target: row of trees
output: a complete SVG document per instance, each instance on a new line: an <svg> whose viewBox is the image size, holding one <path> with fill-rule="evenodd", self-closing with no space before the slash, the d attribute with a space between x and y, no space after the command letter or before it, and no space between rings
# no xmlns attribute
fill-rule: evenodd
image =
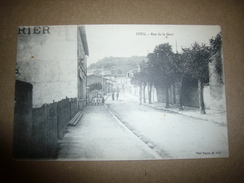
<svg viewBox="0 0 244 183"><path fill-rule="evenodd" d="M139 70L135 72L133 78L131 79L131 83L140 87L140 103L141 101L142 97L145 103L145 89L148 85L148 93L149 103L151 103L151 96L152 86L159 86L165 88L166 108L170 107L169 106L169 89L174 82L179 82L179 109L183 111L183 97L182 97L184 81L185 79L198 81L199 105L200 109L200 113L205 114L205 109L203 95L203 85L209 82L209 72L208 65L212 60L214 56L217 60L216 69L221 76L222 74L221 49L222 42L221 35L220 33L213 37L210 41L210 47L203 44L194 43L188 48L182 48L182 53L174 53L172 50L172 46L167 43L156 46L153 52L147 55L147 61L139 61Z"/></svg>

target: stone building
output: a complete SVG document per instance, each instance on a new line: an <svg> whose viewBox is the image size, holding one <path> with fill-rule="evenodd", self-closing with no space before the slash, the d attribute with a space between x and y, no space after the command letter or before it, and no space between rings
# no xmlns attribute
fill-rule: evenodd
<svg viewBox="0 0 244 183"><path fill-rule="evenodd" d="M17 65L18 75L17 80L29 83L33 85L33 107L39 107L44 104L51 103L54 101L59 101L67 97L70 98L78 98L81 106L85 105L86 93L86 69L88 52L88 48L84 26L48 26L44 27L40 26L32 27L19 27L18 35L17 56Z"/></svg>
<svg viewBox="0 0 244 183"><path fill-rule="evenodd" d="M83 108L86 104L86 86L87 68L88 47L86 37L85 26L26 26L18 28L18 35L16 69L15 99L14 140L14 151L13 153L15 158L27 158L31 157L46 158L55 155L57 144L57 138L61 137L67 123L74 116L78 109Z"/></svg>

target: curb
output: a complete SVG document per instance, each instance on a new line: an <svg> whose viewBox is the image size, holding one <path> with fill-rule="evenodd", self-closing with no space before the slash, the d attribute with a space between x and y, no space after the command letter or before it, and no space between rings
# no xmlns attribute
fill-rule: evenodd
<svg viewBox="0 0 244 183"><path fill-rule="evenodd" d="M163 159L162 158L162 157L149 146L134 133L116 116L109 108L105 103L104 105L107 110L119 124L120 125L129 133L133 135L137 141L139 143L152 154L155 158L155 160Z"/></svg>
<svg viewBox="0 0 244 183"><path fill-rule="evenodd" d="M178 114L183 116L192 118L205 121L212 122L223 126L227 126L227 124L222 123L215 121L210 120L202 118L189 115L187 115L183 113L175 111L170 110L168 109L164 109L153 106L147 105L148 104L144 104L142 105L147 106L155 109L164 111L169 112L174 114Z"/></svg>

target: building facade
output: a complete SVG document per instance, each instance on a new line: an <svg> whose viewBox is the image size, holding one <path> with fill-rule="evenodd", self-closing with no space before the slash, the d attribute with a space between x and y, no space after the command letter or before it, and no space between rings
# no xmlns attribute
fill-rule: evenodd
<svg viewBox="0 0 244 183"><path fill-rule="evenodd" d="M114 90L113 89L115 83L116 82L111 79L105 77L92 74L92 75L87 76L87 88L88 94L87 92L88 103L92 103L91 102L92 97L98 96L98 95L102 96L106 95Z"/></svg>
<svg viewBox="0 0 244 183"><path fill-rule="evenodd" d="M75 114L86 105L86 80L88 49L85 30L84 26L34 26L30 27L19 27L18 34L16 69L14 128L14 158L46 158L55 157L58 139L61 139L65 131L66 126Z"/></svg>
<svg viewBox="0 0 244 183"><path fill-rule="evenodd" d="M78 104L79 109L81 109L85 106L87 105L87 88L86 90L87 84L87 60L89 53L86 36L85 27L83 26L78 26L77 31L77 84L78 88L77 92Z"/></svg>
<svg viewBox="0 0 244 183"><path fill-rule="evenodd" d="M25 82L32 84L33 88L33 107L39 107L45 104L51 103L54 101L59 101L67 97L70 98L76 98L85 100L86 76L86 60L89 53L86 39L85 28L82 26L79 27L75 26L34 26L30 27L19 27L18 33L17 56L17 68L18 74L16 79Z"/></svg>

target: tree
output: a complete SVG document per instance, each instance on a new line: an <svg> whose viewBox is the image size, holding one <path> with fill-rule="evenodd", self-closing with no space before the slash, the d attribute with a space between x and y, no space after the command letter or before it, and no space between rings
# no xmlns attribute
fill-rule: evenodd
<svg viewBox="0 0 244 183"><path fill-rule="evenodd" d="M209 74L208 65L210 56L210 52L209 47L205 46L204 44L200 45L199 44L195 42L190 48L186 48L182 49L183 51L184 59L188 59L189 63L188 70L189 68L188 73L190 77L198 80L198 84L199 104L200 112L201 114L205 114L205 108L203 94L203 84L209 82Z"/></svg>
<svg viewBox="0 0 244 183"><path fill-rule="evenodd" d="M141 102L142 98L142 91L143 75L140 71L137 71L133 73L133 77L132 77L130 82L131 82L132 85L140 87L139 88L139 102L141 105L142 101Z"/></svg>
<svg viewBox="0 0 244 183"><path fill-rule="evenodd" d="M147 68L147 64L146 64L145 60L143 60L139 62L140 73L141 75L141 82L142 80L141 85L141 89L140 87L141 92L139 92L143 95L142 100L143 98L143 103L146 103L145 93L145 89L147 84L148 78Z"/></svg>
<svg viewBox="0 0 244 183"><path fill-rule="evenodd" d="M136 85L134 86L139 86L139 101L140 105L142 102L142 98L144 103L146 102L145 95L145 90L147 83L147 79L148 75L146 71L147 71L147 66L145 61L143 60L138 62L138 71L134 73L134 75L131 79L131 84Z"/></svg>
<svg viewBox="0 0 244 183"><path fill-rule="evenodd" d="M184 79L188 77L189 77L190 67L190 63L191 65L190 59L187 58L188 55L186 54L179 54L178 52L174 54L173 66L174 72L174 73L180 85L179 86L179 110L183 110L183 93Z"/></svg>
<svg viewBox="0 0 244 183"><path fill-rule="evenodd" d="M101 90L102 88L102 84L100 83L95 83L90 85L89 86L89 92L91 92L95 90Z"/></svg>
<svg viewBox="0 0 244 183"><path fill-rule="evenodd" d="M157 62L157 61L156 57L157 58L155 53L149 53L147 56L148 60L147 65L147 74L148 90L148 103L150 104L152 103L151 98L152 87L156 82L157 84L157 75L155 74L157 71L157 67L155 66L155 62Z"/></svg>
<svg viewBox="0 0 244 183"><path fill-rule="evenodd" d="M173 53L171 45L168 44L170 43L163 43L165 44L161 44L155 47L154 52L156 55L156 61L154 66L155 68L155 72L156 76L158 79L155 83L156 85L163 86L166 92L165 91L166 103L166 108L169 108L169 89L171 85L175 80L175 78L173 66L174 53Z"/></svg>

